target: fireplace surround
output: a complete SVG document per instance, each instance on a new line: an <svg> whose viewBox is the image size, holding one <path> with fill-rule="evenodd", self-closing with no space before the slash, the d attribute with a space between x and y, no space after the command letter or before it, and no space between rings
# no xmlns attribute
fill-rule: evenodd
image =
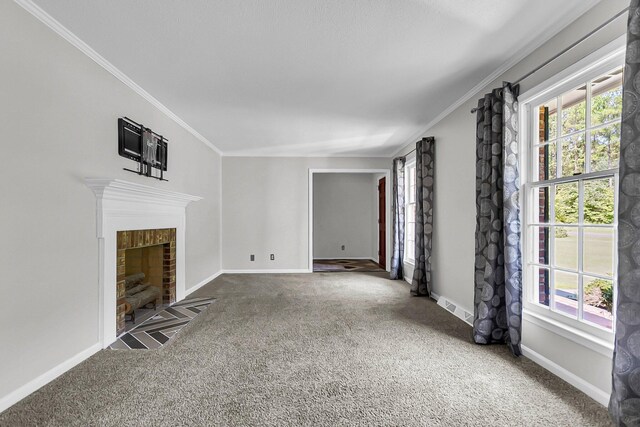
<svg viewBox="0 0 640 427"><path fill-rule="evenodd" d="M175 296L172 302L179 301L185 298L185 249L186 207L189 203L203 199L200 197L116 179L86 178L85 183L96 195L96 221L99 252L99 311L98 315L99 337L102 347L106 348L115 341L118 328L118 296L119 269L118 237L119 231L122 240L124 235L129 239L165 239L164 233L151 234L152 230L175 229L175 237L169 236L169 252L173 246L175 266L170 275L175 275Z"/></svg>

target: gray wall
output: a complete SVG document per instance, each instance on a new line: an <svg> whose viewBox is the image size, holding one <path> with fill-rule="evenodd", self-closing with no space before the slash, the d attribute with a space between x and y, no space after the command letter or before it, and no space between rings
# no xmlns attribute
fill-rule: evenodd
<svg viewBox="0 0 640 427"><path fill-rule="evenodd" d="M382 158L314 158L264 157L224 157L222 163L223 249L223 270L308 270L309 241L308 237L309 223L309 169L346 169L350 168L365 169L390 169L390 160ZM256 262L249 261L249 254L256 254ZM269 261L269 253L275 253L275 261Z"/></svg>
<svg viewBox="0 0 640 427"><path fill-rule="evenodd" d="M469 311L473 312L473 283L475 211L475 116L469 113L480 97L505 81L514 81L580 38L628 5L628 0L609 0L600 3L530 55L488 85L426 132L424 136L434 136L436 140L436 153L433 250L433 288L436 293L456 302ZM552 361L601 390L609 392L611 380L611 357L597 353L586 347L559 337L555 333L526 321L523 327L523 345ZM542 82L625 33L627 19L625 15L520 84L522 93ZM414 148L414 144L408 144L399 154L407 153Z"/></svg>
<svg viewBox="0 0 640 427"><path fill-rule="evenodd" d="M314 213L313 217L314 239L314 258L370 258L376 256L377 248L373 251L373 236L377 245L377 189L371 185L372 179L372 174L360 173L321 173L314 175L313 195L314 199ZM340 249L343 244L346 250Z"/></svg>
<svg viewBox="0 0 640 427"><path fill-rule="evenodd" d="M0 398L98 342L98 241L96 235L96 198L83 182L85 177L116 178L205 197L187 208L186 285L188 289L220 270L220 187L221 159L217 154L13 2L3 1L0 5L0 94L0 128L2 132L2 166L0 170L0 234L4 243L0 247L0 279L3 307L0 311ZM134 163L117 155L117 118L124 114L165 135L170 141L168 182L160 182L123 171L122 167L132 167Z"/></svg>

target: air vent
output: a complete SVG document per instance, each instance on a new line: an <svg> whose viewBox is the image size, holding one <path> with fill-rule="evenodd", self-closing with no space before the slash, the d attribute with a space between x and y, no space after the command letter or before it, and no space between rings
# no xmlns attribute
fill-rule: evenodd
<svg viewBox="0 0 640 427"><path fill-rule="evenodd" d="M437 301L439 305L459 318L469 325L472 325L474 316L473 313L460 307L457 303L450 301L444 297L440 296L433 295Z"/></svg>

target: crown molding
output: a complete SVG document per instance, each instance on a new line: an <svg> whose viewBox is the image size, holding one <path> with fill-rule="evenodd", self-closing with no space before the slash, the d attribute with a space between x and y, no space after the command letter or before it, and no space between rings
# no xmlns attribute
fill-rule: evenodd
<svg viewBox="0 0 640 427"><path fill-rule="evenodd" d="M426 125L423 131L415 134L403 145L398 149L394 153L391 157L396 157L410 144L419 139L433 127L458 108L503 74L509 70L546 43L554 37L561 31L588 11L602 0L590 0L583 2L582 7L578 9L578 14L567 14L541 36L539 35L533 36L527 41L522 49L518 49L516 54L501 65L443 111Z"/></svg>
<svg viewBox="0 0 640 427"><path fill-rule="evenodd" d="M275 151L271 153L267 153L263 150L246 150L248 151L226 152L224 153L224 157L266 157L289 158L389 158L389 154L345 154L341 153L307 154L297 152L295 153L286 153Z"/></svg>
<svg viewBox="0 0 640 427"><path fill-rule="evenodd" d="M13 0L19 5L33 16L75 47L123 83L179 125L208 147L221 156L223 155L222 151L206 138L189 125L158 100L140 86L73 33L36 4L31 0Z"/></svg>

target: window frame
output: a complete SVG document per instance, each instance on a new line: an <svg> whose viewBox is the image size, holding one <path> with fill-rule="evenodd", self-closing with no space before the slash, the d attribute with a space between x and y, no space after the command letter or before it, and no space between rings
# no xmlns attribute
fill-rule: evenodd
<svg viewBox="0 0 640 427"><path fill-rule="evenodd" d="M411 187L409 179L410 174L409 172L412 167L415 171L416 164L415 156L406 159L404 168L405 170L405 222L405 235L404 256L403 261L408 264L415 265L415 252L413 257L410 257L408 252L410 245L409 246L408 232L409 226L408 215L409 209L415 209L416 202L415 199L415 185L416 187L415 179L413 184L414 190L414 199L413 203L409 203L409 196ZM414 242L414 253L415 251L415 236L413 236L412 242ZM415 177L415 172L414 173L414 179ZM415 231L415 224L414 229Z"/></svg>
<svg viewBox="0 0 640 427"><path fill-rule="evenodd" d="M523 316L525 321L536 324L565 337L594 349L602 354L609 356L612 352L615 323L615 304L618 289L614 288L614 324L611 331L565 315L551 309L552 303L547 306L538 303L538 288L533 267L529 263L534 257L534 245L539 241L531 237L528 229L540 221L532 221L534 211L533 188L566 182L577 182L581 194L583 186L580 182L590 178L607 177L613 175L617 185L618 171L613 169L581 174L578 179L574 176L561 177L544 181L544 185L532 180L537 175L536 160L537 123L533 118L533 110L542 104L620 65L624 65L625 37L622 36L554 76L519 96L520 152L524 154L520 157L521 178L522 182L520 195L521 207L523 274ZM614 224L614 257L613 278L617 276L617 199L616 197ZM592 141L585 141L585 168L590 156L589 145ZM583 251L580 240L579 254ZM549 198L553 187L549 186ZM550 238L550 249L554 243ZM558 127L562 126L558 118ZM586 226L591 224L578 224Z"/></svg>

